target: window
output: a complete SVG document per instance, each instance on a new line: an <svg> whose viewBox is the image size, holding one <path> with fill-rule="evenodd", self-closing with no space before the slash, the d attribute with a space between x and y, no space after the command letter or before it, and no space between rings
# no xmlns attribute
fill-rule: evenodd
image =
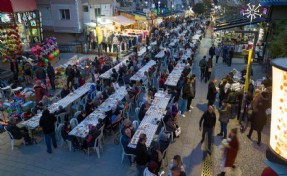
<svg viewBox="0 0 287 176"><path fill-rule="evenodd" d="M83 6L83 12L88 12L89 11L88 8L89 10L88 6Z"/></svg>
<svg viewBox="0 0 287 176"><path fill-rule="evenodd" d="M61 9L59 10L60 12L60 19L63 20L70 20L70 10L68 9Z"/></svg>
<svg viewBox="0 0 287 176"><path fill-rule="evenodd" d="M95 17L97 17L101 16L101 8L95 8Z"/></svg>

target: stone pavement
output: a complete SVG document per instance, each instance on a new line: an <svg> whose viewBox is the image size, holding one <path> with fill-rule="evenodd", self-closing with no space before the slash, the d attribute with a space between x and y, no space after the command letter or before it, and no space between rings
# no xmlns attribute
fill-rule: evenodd
<svg viewBox="0 0 287 176"><path fill-rule="evenodd" d="M62 147L60 146L50 154L46 153L46 147L43 139L43 135L41 131L37 131L36 134L39 144L28 146L24 146L20 141L16 141L14 151L11 151L8 137L6 133L0 134L0 176L15 176L19 175L24 176L29 176L33 175L40 176L50 176L55 175L72 176L83 175L87 176L94 175L108 176L113 175L125 176L126 175L131 176L136 175L136 168L134 164L130 167L127 158L121 165L121 146L113 143L115 136L106 136L104 143L104 150L101 154L101 159L97 158L94 152L89 157L82 152L78 151L74 152L69 152L67 146ZM205 144L200 145L201 133L199 130L199 120L202 114L207 108L206 102L207 84L198 80L196 88L196 96L192 103L194 109L190 112L186 112L186 117L179 118L179 125L182 129L182 133L180 137L175 139L174 143L170 145L167 155L165 171L166 175L168 170L168 164L174 155L181 155L188 176L198 176L202 175L211 176L218 174L220 172L221 152L218 147L220 143L220 139L215 136L215 143L212 156L207 156L204 154ZM251 141L247 139L245 134L239 134L240 148L236 163L238 167L239 174L235 175L250 176L259 175L264 167L263 161L265 157L264 153L267 146L270 128L265 127L262 136L262 145L258 147L255 141ZM234 59L234 65L228 67L220 63L216 65L213 73L212 78L220 79L234 67L239 68L239 70L244 67L242 60ZM208 38L202 40L200 50L195 62L193 73L199 76L198 61L207 53L212 41ZM234 127L238 127L237 120L231 120L228 126L229 130ZM261 69L258 65L253 67L256 72L255 76L258 76ZM219 129L219 123L216 124L215 134ZM253 140L256 139L256 134L253 134ZM201 163L204 159L204 164Z"/></svg>

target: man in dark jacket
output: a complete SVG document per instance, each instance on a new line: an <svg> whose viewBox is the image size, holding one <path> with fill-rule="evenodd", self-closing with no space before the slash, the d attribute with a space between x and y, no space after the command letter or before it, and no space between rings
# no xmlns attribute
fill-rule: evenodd
<svg viewBox="0 0 287 176"><path fill-rule="evenodd" d="M47 73L49 78L52 89L55 90L55 72L53 67L49 61L47 69Z"/></svg>
<svg viewBox="0 0 287 176"><path fill-rule="evenodd" d="M73 75L73 70L71 65L68 65L68 66L65 71L65 73L67 77L67 85L68 89L72 89L74 76Z"/></svg>
<svg viewBox="0 0 287 176"><path fill-rule="evenodd" d="M38 67L36 70L36 78L40 80L46 85L46 72L44 68L44 66L40 66L42 67Z"/></svg>
<svg viewBox="0 0 287 176"><path fill-rule="evenodd" d="M212 60L213 58L213 57L215 54L215 47L213 43L209 50L209 54L211 58Z"/></svg>
<svg viewBox="0 0 287 176"><path fill-rule="evenodd" d="M64 86L61 92L61 98L63 98L67 96L69 93L70 95L70 91L67 86Z"/></svg>
<svg viewBox="0 0 287 176"><path fill-rule="evenodd" d="M225 139L227 136L227 125L229 121L230 117L230 113L231 105L226 102L228 101L224 100L222 102L222 106L218 111L220 115L219 119L221 128L219 135L218 133L217 136L223 136Z"/></svg>
<svg viewBox="0 0 287 176"><path fill-rule="evenodd" d="M148 153L147 146L146 148L146 143L147 139L146 134L142 134L144 133L140 134L139 140L136 147L136 161L138 173L138 176L142 176L145 168L146 168L146 166L149 161L150 157Z"/></svg>
<svg viewBox="0 0 287 176"><path fill-rule="evenodd" d="M55 148L57 148L57 145L55 133L55 124L57 120L55 116L53 114L52 115L48 109L45 109L42 114L42 116L39 123L40 127L42 127L44 134L45 140L47 147L47 151L48 153L52 153L51 143L51 139L54 147Z"/></svg>
<svg viewBox="0 0 287 176"><path fill-rule="evenodd" d="M207 149L208 154L211 154L211 145L213 132L216 122L216 113L215 115L213 106L209 106L208 109L202 116L199 123L199 128L201 132L202 126L202 121L203 123L202 139L201 142L202 144L205 139L205 135L207 132L208 140L208 151Z"/></svg>
<svg viewBox="0 0 287 176"><path fill-rule="evenodd" d="M212 106L214 104L216 97L217 91L215 85L217 84L217 80L214 80L210 82L208 86L207 101L208 99L208 106Z"/></svg>
<svg viewBox="0 0 287 176"><path fill-rule="evenodd" d="M25 143L30 144L32 143L31 138L30 139L29 134L26 128L24 127L20 128L16 126L16 118L14 117L10 117L9 120L9 122L7 126L7 131L9 131L12 135L14 139L20 139L24 138Z"/></svg>

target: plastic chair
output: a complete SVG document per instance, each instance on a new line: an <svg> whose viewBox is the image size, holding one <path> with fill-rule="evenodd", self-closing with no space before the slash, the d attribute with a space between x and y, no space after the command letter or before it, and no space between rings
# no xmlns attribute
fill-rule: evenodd
<svg viewBox="0 0 287 176"><path fill-rule="evenodd" d="M140 108L136 107L138 108L135 109L136 119L139 119L139 114Z"/></svg>
<svg viewBox="0 0 287 176"><path fill-rule="evenodd" d="M73 118L76 118L77 120L77 118L81 113L81 111L77 111L74 115Z"/></svg>
<svg viewBox="0 0 287 176"><path fill-rule="evenodd" d="M80 103L81 99L76 99L78 100L74 101L71 107L73 110L80 111Z"/></svg>
<svg viewBox="0 0 287 176"><path fill-rule="evenodd" d="M101 143L100 136L98 136L95 140L94 146L92 147L88 147L88 157L90 153L90 148L91 148L95 151L96 151L98 158L100 158L100 151Z"/></svg>
<svg viewBox="0 0 287 176"><path fill-rule="evenodd" d="M132 161L135 156L136 155L131 154L127 154L124 149L123 145L121 141L122 141L122 135L120 138L120 142L122 150L122 155L121 164L122 164L125 156L129 156L132 157ZM131 162L131 161L130 160L130 162Z"/></svg>
<svg viewBox="0 0 287 176"><path fill-rule="evenodd" d="M100 129L100 135L99 136L101 141L103 142L104 140L104 129L105 125L103 125ZM102 150L104 149L102 148L101 148Z"/></svg>
<svg viewBox="0 0 287 176"><path fill-rule="evenodd" d="M74 118L70 120L71 129L72 129L78 125L78 122L76 118Z"/></svg>
<svg viewBox="0 0 287 176"><path fill-rule="evenodd" d="M4 129L7 133L9 136L11 148L12 152L14 149L14 138L12 134L8 131L6 126L5 125ZM23 140L24 145L26 145L24 139L25 138L20 139Z"/></svg>
<svg viewBox="0 0 287 176"><path fill-rule="evenodd" d="M69 150L70 151L72 151L72 142L68 140L64 140L61 134L61 131L64 125L65 124L59 124L59 126L57 128L57 133L59 137L60 142L60 146L62 147L64 142L66 142L68 144Z"/></svg>
<svg viewBox="0 0 287 176"><path fill-rule="evenodd" d="M57 121L57 125L61 124L59 123L64 123L65 122L65 118L67 114L67 112L62 112L64 113L61 113L57 115L56 114Z"/></svg>
<svg viewBox="0 0 287 176"><path fill-rule="evenodd" d="M140 123L136 120L135 119L132 123L133 128L136 130L138 128L139 124Z"/></svg>

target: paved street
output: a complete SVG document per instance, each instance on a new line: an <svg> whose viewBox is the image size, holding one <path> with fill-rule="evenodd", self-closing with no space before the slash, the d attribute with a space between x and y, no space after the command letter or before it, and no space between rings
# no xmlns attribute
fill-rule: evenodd
<svg viewBox="0 0 287 176"><path fill-rule="evenodd" d="M136 175L136 168L134 164L130 167L127 159L121 165L121 146L113 144L114 136L109 136L105 138L104 146L104 150L99 160L93 152L90 157L79 151L73 152L69 152L67 146L61 147L53 151L53 154L47 154L42 132L40 131L35 133L40 144L29 146L23 146L20 141L16 141L16 148L11 152L8 136L4 133L0 134L0 170L1 176L15 176L19 175L24 176L38 175L49 176L55 176L59 175L66 176L86 175L84 176L97 175L105 176L114 175ZM205 147L204 143L202 147L199 142L201 139L201 133L199 130L199 120L202 114L207 108L206 102L207 84L197 80L196 96L192 104L195 108L191 112L187 112L186 117L179 120L179 125L182 129L182 133L180 137L175 139L175 142L170 147L168 151L166 162L170 161L174 155L179 154L182 158L185 166L186 172L188 176L198 176L202 175L211 176L220 173L221 152L218 146L221 140L215 136L215 144L212 156L205 156L202 151ZM256 133L253 134L251 142L246 136L246 134L239 134L240 148L236 163L238 167L236 170L226 174L229 175L255 176L259 175L264 167L265 151L267 145L270 128L265 127L262 136L262 143L259 148L256 143L257 138ZM230 71L234 67L241 71L245 64L239 59L234 59L234 65L228 67L220 62L215 67L212 78L220 79ZM207 38L202 40L200 51L196 59L193 73L199 76L198 61L206 54L211 44L211 40ZM253 68L257 78L262 77L261 66L255 65ZM228 126L229 130L234 127L238 127L238 120L231 120ZM219 130L219 123L217 123L215 133L217 134ZM168 165L165 169L167 174ZM201 160L205 161L203 166ZM231 174L236 172L238 174Z"/></svg>

